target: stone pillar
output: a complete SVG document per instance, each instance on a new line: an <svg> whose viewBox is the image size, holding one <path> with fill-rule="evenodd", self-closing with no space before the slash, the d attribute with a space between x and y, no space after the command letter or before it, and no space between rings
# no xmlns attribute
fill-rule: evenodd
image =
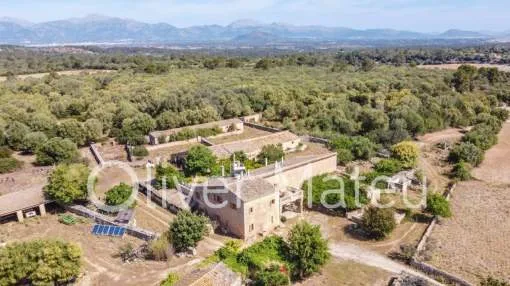
<svg viewBox="0 0 510 286"><path fill-rule="evenodd" d="M19 222L23 222L24 220L23 212L24 211L20 210L16 212L17 217L18 221Z"/></svg>
<svg viewBox="0 0 510 286"><path fill-rule="evenodd" d="M44 203L40 205L39 206L40 216L45 216L46 214L45 204Z"/></svg>

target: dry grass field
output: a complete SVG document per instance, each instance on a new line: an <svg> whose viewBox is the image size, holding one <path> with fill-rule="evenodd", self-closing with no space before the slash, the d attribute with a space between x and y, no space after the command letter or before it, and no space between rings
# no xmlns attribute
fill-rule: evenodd
<svg viewBox="0 0 510 286"><path fill-rule="evenodd" d="M510 122L506 122L498 136L498 144L486 152L484 161L482 163L479 167L473 170L472 175L476 178L491 184L510 184L510 161L507 159L510 158Z"/></svg>
<svg viewBox="0 0 510 286"><path fill-rule="evenodd" d="M297 286L341 285L350 286L363 286L367 285L376 286L383 286L388 285L388 282L392 276L392 274L383 270L349 261L345 261L336 259L333 259L325 265L320 274L315 275L303 282L295 284Z"/></svg>
<svg viewBox="0 0 510 286"><path fill-rule="evenodd" d="M494 187L478 181L469 181L458 185L451 199L451 206L453 214L452 218L442 220L440 224L435 227L427 246L431 259L430 263L466 279L471 282L478 283L479 275L484 276L489 275L510 280L510 249L508 245L510 234L510 222L508 218L510 214L510 189L505 187Z"/></svg>
<svg viewBox="0 0 510 286"><path fill-rule="evenodd" d="M74 75L91 74L106 73L115 72L115 70L95 70L87 69L85 70L74 70L57 72L57 74L62 75ZM49 73L34 73L36 74L32 74L18 75L17 74L16 79L20 79L22 80L31 78L38 79L42 78L45 76L49 75ZM8 77L2 76L0 76L0 82L6 81Z"/></svg>
<svg viewBox="0 0 510 286"><path fill-rule="evenodd" d="M425 255L430 259L430 263L466 279L471 282L478 283L480 276L492 275L499 278L510 280L510 249L508 245L510 234L510 222L508 218L510 214L510 194L508 165L507 159L510 154L510 125L507 121L499 135L499 143L487 152L485 161L472 172L477 180L459 183L456 188L451 198L452 218L444 219L434 230L428 242Z"/></svg>

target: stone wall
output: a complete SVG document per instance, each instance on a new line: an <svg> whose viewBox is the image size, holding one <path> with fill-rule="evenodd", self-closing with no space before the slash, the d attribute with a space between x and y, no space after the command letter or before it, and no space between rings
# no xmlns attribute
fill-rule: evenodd
<svg viewBox="0 0 510 286"><path fill-rule="evenodd" d="M426 243L438 221L438 217L434 215L434 217L419 241L415 254L411 260L410 265L416 268L429 275L442 278L449 283L456 285L467 286L471 286L472 284L459 277L433 266L419 260L418 258L421 252L425 249ZM456 185L454 184L449 188L445 194L446 199L449 200L452 193L455 189Z"/></svg>
<svg viewBox="0 0 510 286"><path fill-rule="evenodd" d="M249 127L255 128L261 130L274 133L279 132L280 132L283 130L275 128L266 126L259 124L251 122L244 122L245 125Z"/></svg>
<svg viewBox="0 0 510 286"><path fill-rule="evenodd" d="M89 147L96 161L99 165L103 165L104 164L104 160L101 155L95 143L91 143Z"/></svg>

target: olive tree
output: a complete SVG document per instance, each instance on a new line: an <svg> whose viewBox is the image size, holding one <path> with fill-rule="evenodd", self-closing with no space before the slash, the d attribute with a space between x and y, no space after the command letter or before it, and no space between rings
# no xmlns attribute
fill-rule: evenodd
<svg viewBox="0 0 510 286"><path fill-rule="evenodd" d="M82 164L63 164L56 167L50 175L48 179L48 183L44 188L45 194L51 199L61 204L70 204L78 200L85 200L87 197L87 184L89 175L89 171L88 167Z"/></svg>
<svg viewBox="0 0 510 286"><path fill-rule="evenodd" d="M319 271L321 266L323 266L328 260L330 256L327 244L327 240L323 238L318 225L312 225L307 222L301 222L297 224L290 230L288 238L288 249L289 255L295 266L295 276L301 279L310 275L315 272Z"/></svg>
<svg viewBox="0 0 510 286"><path fill-rule="evenodd" d="M191 247L196 247L198 243L204 236L208 234L207 224L209 221L207 217L199 215L194 214L189 211L180 211L177 215L176 219L171 223L169 231L170 235L169 238L175 250L179 252L185 251Z"/></svg>
<svg viewBox="0 0 510 286"><path fill-rule="evenodd" d="M56 137L47 141L35 151L36 157L36 163L40 165L51 165L61 163L71 163L79 161L80 155L78 150L76 144L68 139L64 139Z"/></svg>

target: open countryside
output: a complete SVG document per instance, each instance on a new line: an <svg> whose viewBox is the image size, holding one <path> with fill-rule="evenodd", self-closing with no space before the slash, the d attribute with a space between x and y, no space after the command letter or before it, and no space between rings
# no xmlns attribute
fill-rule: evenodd
<svg viewBox="0 0 510 286"><path fill-rule="evenodd" d="M0 285L128 285L192 286L377 285L410 286L422 285L510 286L510 253L508 249L510 200L508 160L510 153L510 48L508 31L490 31L492 17L506 19L507 3L491 3L493 8L482 11L477 30L462 18L478 5L467 3L454 14L445 5L383 2L369 5L378 14L367 18L358 3L296 3L293 10L279 2L245 6L244 0L232 6L210 0L183 6L180 1L131 4L128 0L103 4L116 17L94 15L52 21L66 11L94 12L99 8L81 0L73 4L60 2L58 7L25 20L13 16L31 14L5 2L6 18L0 18L0 243ZM366 19L364 25L381 19L399 29L342 28L358 21L344 12ZM433 11L436 19L405 20L404 6L418 13ZM218 11L267 19L274 17L274 23L231 19ZM169 17L176 10L188 21L172 15L176 26L157 17ZM323 16L309 25L312 10Z"/></svg>

